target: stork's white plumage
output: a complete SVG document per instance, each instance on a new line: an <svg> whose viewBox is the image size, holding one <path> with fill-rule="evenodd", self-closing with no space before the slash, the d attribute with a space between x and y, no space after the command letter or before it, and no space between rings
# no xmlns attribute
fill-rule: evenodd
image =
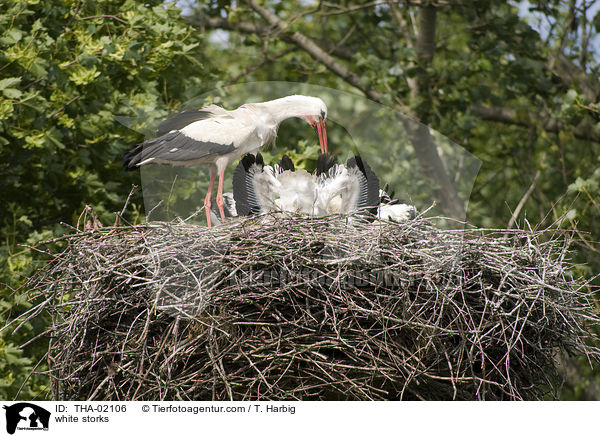
<svg viewBox="0 0 600 437"><path fill-rule="evenodd" d="M355 211L370 209L379 204L379 182L378 178L368 165L361 157L357 156L349 159L345 165L336 164L332 158L325 154L320 156L317 162L316 174L318 181L318 196L316 209L320 215L333 214L348 214Z"/></svg>
<svg viewBox="0 0 600 437"><path fill-rule="evenodd" d="M256 158L252 155L248 155L242 159L234 173L233 192L238 215L248 215L258 213L280 212L312 216L322 216L338 213L345 214L374 207L379 204L379 182L376 176L367 165L358 157L351 158L346 165L336 165L333 159L324 153L318 158L316 170L312 175L305 170L294 170L293 165L287 157L273 167L264 165L262 157L259 153Z"/></svg>
<svg viewBox="0 0 600 437"><path fill-rule="evenodd" d="M415 207L411 205L400 203L395 204L391 204L381 205L378 208L378 217L383 220L386 220L398 222L404 222L415 218L417 214L417 211Z"/></svg>
<svg viewBox="0 0 600 437"><path fill-rule="evenodd" d="M124 167L131 170L151 162L155 163L188 166L210 165L212 167L208 191L204 203L208 226L211 225L210 209L211 205L211 195L217 173L219 178L216 200L221 219L225 220L223 193L223 179L225 169L229 163L248 153L256 153L267 145L275 141L279 124L285 119L295 117L302 118L310 124L318 135L322 153L327 153L327 139L325 122L327 115L327 107L321 99L302 95L294 95L266 102L245 104L234 110L229 111L215 105L211 105L200 110L185 111L166 120L159 125L156 138L144 142L138 145L124 156Z"/></svg>
<svg viewBox="0 0 600 437"><path fill-rule="evenodd" d="M377 215L380 219L398 222L404 222L415 218L418 213L416 208L412 205L402 203L397 199L392 199L390 195L383 190L379 190L380 200L380 204L377 211Z"/></svg>
<svg viewBox="0 0 600 437"><path fill-rule="evenodd" d="M247 215L272 212L282 212L309 215L313 215L313 206L317 196L315 181L312 175L304 170L294 171L293 165L287 156L280 163L273 166L265 166L261 155L254 156L250 154L242 159L234 172L233 181L233 193L236 204L238 215Z"/></svg>

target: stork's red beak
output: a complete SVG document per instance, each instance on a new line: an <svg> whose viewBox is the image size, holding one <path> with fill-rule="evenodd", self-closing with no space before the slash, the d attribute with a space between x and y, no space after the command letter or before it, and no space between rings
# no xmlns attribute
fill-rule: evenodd
<svg viewBox="0 0 600 437"><path fill-rule="evenodd" d="M311 120L311 124L313 128L318 135L321 149L321 153L328 153L327 144L327 137L325 120L320 119L318 120Z"/></svg>

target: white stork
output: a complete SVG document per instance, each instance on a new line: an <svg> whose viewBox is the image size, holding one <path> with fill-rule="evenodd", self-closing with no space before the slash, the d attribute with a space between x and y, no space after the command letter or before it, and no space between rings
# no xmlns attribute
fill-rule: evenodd
<svg viewBox="0 0 600 437"><path fill-rule="evenodd" d="M346 214L357 211L376 208L379 203L379 181L368 165L359 156L349 159L346 165L337 165L329 155L321 154L318 159L316 171L312 175L303 169L295 170L292 161L285 155L282 161L274 166L265 166L261 155L257 154L256 158L252 155L245 156L235 170L233 180L233 195L237 215L247 215L272 212L294 213L309 216L324 216L330 214Z"/></svg>
<svg viewBox="0 0 600 437"><path fill-rule="evenodd" d="M168 164L182 166L211 165L211 172L209 186L204 202L208 226L211 227L211 195L217 173L219 177L216 201L221 218L225 220L223 193L223 181L225 169L229 163L248 153L256 153L270 143L274 143L279 125L283 120L294 117L302 118L311 125L318 135L322 153L327 153L327 138L325 121L327 116L327 108L324 102L319 98L300 95L294 95L261 103L249 103L230 111L214 105L198 110L187 110L164 121L158 126L157 137L139 144L124 156L124 167L129 170L150 163Z"/></svg>
<svg viewBox="0 0 600 437"><path fill-rule="evenodd" d="M417 209L412 205L406 204L397 199L392 199L390 195L383 190L379 190L380 196L380 204L378 208L377 214L380 219L398 222L402 222L414 219L418 213Z"/></svg>
<svg viewBox="0 0 600 437"><path fill-rule="evenodd" d="M279 163L272 166L266 166L260 153L255 156L247 155L240 162L236 168L233 179L233 193L224 193L226 217L245 216L273 212L291 213L312 216L323 216L331 214L347 214L363 210L383 220L402 222L413 219L418 215L415 207L392 198L388 193L378 188L379 180L367 163L358 156L349 159L345 165L338 165L330 155L323 154L318 157L316 170L312 175L304 170L296 170L291 160L285 154ZM218 220L218 210L214 207L212 213L213 220Z"/></svg>

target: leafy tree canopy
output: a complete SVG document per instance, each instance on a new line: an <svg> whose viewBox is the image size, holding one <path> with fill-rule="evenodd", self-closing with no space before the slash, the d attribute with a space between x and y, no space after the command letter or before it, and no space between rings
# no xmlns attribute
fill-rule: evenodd
<svg viewBox="0 0 600 437"><path fill-rule="evenodd" d="M590 276L600 270L597 241L600 237L600 119L599 44L600 16L597 2L585 0L522 2L464 0L453 2L437 0L342 2L311 1L203 0L181 2L185 15L174 3L105 0L96 2L72 0L26 1L7 0L0 19L0 199L4 207L0 210L0 312L4 321L29 307L19 286L44 257L30 248L39 241L64 233L77 222L85 204L92 205L103 224L113 223L138 175L121 171L121 154L151 131L155 121L200 95L224 96L227 85L266 80L306 82L359 94L424 122L480 158L482 165L469 201L468 216L473 224L484 227L524 226L525 217L533 227L555 224L576 230L580 239L574 255L581 266L575 273ZM0 397L13 398L23 384L19 397L28 398L43 390L43 377L25 378L44 356L45 346L37 341L20 350L16 347L44 329L43 319L38 326L23 326L16 334L4 329L0 342ZM456 195L443 183L456 177L444 164L444 159L418 131L412 137L381 145L382 178L391 180L401 171L411 171L389 158L411 148L425 170L420 184L433 186L444 200ZM297 123L282 124L278 142L297 145L292 153L297 160L313 160L315 149L297 134ZM142 198L135 195L126 216L131 221L143 219ZM129 130L114 117L120 114L135 121ZM181 196L191 196L207 182L200 181ZM396 125L390 122L390 137Z"/></svg>

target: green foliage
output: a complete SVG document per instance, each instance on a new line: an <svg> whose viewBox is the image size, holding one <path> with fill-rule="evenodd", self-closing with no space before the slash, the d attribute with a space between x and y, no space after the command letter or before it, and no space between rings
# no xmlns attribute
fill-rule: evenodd
<svg viewBox="0 0 600 437"><path fill-rule="evenodd" d="M98 2L67 0L31 1L7 0L0 18L0 215L0 317L3 322L28 309L32 303L23 300L24 280L44 261L44 255L30 247L42 240L60 235L77 222L85 204L92 205L104 224L113 224L133 183L139 184L139 176L121 171L121 154L153 130L156 121L208 91L212 96L194 101L196 108L223 94L224 87L234 83L272 80L311 83L357 94L357 90L324 65L277 33L242 2L211 0L191 2L198 18L226 19L230 25L266 25L268 33L221 31L219 41L208 27L193 27L173 4L155 0L143 2L109 0ZM418 58L415 30L419 30L418 7L400 3L363 6L355 2L321 3L262 1L290 27L314 40L382 96L382 102L393 107L430 108L426 118L431 126L478 157L483 163L469 202L469 220L481 227L504 227L539 171L539 177L518 218L543 227L553 223L577 230L580 242L572 256L581 266L575 273L591 277L599 272L600 210L600 113L597 81L600 59L583 37L591 41L598 33L599 14L589 17L560 1L539 2L523 17L514 3L470 0L440 5L437 14L435 51L431 65ZM0 397L13 398L37 362L43 370L45 345L38 340L22 350L17 347L44 329L44 319L36 326L23 326L14 335L10 327L0 333ZM429 189L430 181L415 170L408 157L411 147L392 122L384 134L391 142L378 145L366 139L358 145L381 170L380 179L396 189L410 179L414 191ZM312 169L318 149L308 127L300 121L283 122L278 137L279 148L265 152L267 161L278 159L285 149L299 165ZM201 203L207 180L192 175L170 199L173 208ZM342 126L328 125L330 148L342 153L355 147ZM510 110L514 120L510 124L480 117L477 108L497 107ZM25 398L43 394L45 381L36 375L27 380L19 396ZM127 219L138 221L142 207L141 196L134 195ZM414 92L410 85L425 74L430 87L425 95ZM554 23L545 35L538 33L536 22ZM129 117L131 130L115 120L115 114ZM152 181L154 175L151 170L143 178ZM349 105L341 98L335 105Z"/></svg>
<svg viewBox="0 0 600 437"><path fill-rule="evenodd" d="M115 121L114 115L132 115L135 110L143 110L154 118L163 116L190 93L211 88L212 69L205 67L204 36L187 25L180 17L180 11L173 3L121 1L85 2L65 0L29 1L9 0L3 7L0 24L0 198L4 206L0 212L0 296L2 304L1 320L5 321L30 307L22 298L24 280L43 257L26 246L63 233L66 228L59 223L75 224L86 203L92 205L105 225L114 223L114 211L120 211L132 183L138 183L136 174L126 174L121 169L121 156L127 148L144 138L138 133L127 129ZM14 398L24 378L45 353L43 342L36 342L23 351L15 348L40 330L41 326L24 326L15 335L8 329L3 330L0 352L0 398ZM43 389L35 377L30 379L18 397L29 398Z"/></svg>
<svg viewBox="0 0 600 437"><path fill-rule="evenodd" d="M319 10L303 1L266 2L290 28L314 39L340 63L358 75L383 96L383 103L419 108L426 99L432 108L427 123L462 146L482 160L482 166L469 201L469 217L474 224L484 227L505 227L539 171L539 176L518 217L517 225L523 226L525 217L533 226L545 227L553 224L575 230L578 238L571 256L578 266L573 273L592 278L600 272L600 224L600 108L598 104L600 61L597 45L600 13L589 11L592 2L574 2L575 10L566 1L530 2L523 16L515 3L470 0L437 7L435 56L431 65L423 64L417 55L416 38L419 8L400 2L396 7L385 4L360 8L356 2L320 3ZM277 32L264 35L230 32L226 49L211 47L219 54L220 68L234 81L268 80L307 81L340 89L351 89L347 82L303 51L294 51L274 61L265 61L290 46ZM378 149L372 154L381 157L379 178L397 187L402 176L415 170L404 159L409 143L400 136L396 143L367 145ZM198 8L198 16L226 17L230 23L256 22L258 16L243 4L234 7L233 2L222 1ZM477 111L478 107L497 107L514 113L512 122L482 118ZM410 85L422 72L423 66L430 82L429 94L415 96ZM415 177L413 185L428 184L427 178ZM256 65L262 65L240 78L239 72ZM594 141L581 136L582 131L596 135Z"/></svg>

